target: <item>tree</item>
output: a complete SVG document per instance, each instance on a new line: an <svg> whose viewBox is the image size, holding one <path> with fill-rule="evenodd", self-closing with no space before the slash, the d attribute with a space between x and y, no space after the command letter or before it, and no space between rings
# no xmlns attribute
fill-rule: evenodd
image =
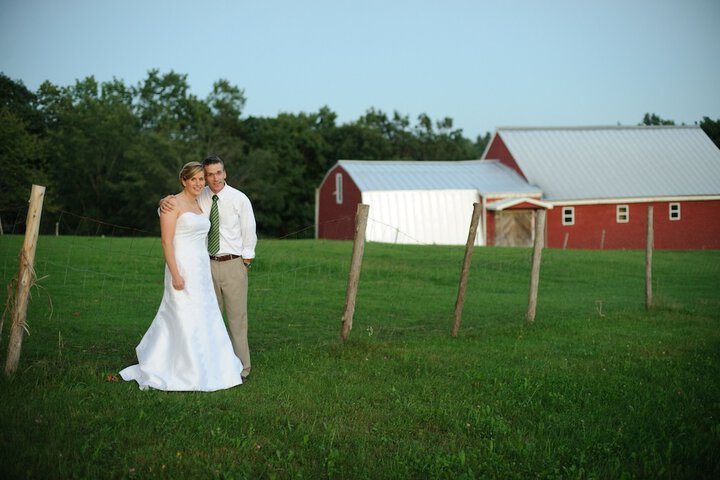
<svg viewBox="0 0 720 480"><path fill-rule="evenodd" d="M479 158L481 152L478 152L472 142L464 137L461 129L453 129L453 120L448 117L435 122L435 129L431 118L423 113L418 118L418 124L415 129L417 137L420 143L419 150L416 154L416 159L427 160L462 160Z"/></svg>
<svg viewBox="0 0 720 480"><path fill-rule="evenodd" d="M190 93L187 76L173 72L162 74L156 69L148 72L147 78L132 90L133 99L132 108L138 128L138 138L125 153L131 167L123 170L118 190L127 197L119 213L124 217L134 217L138 227L156 233L159 227L156 211L159 199L180 189L178 173L184 164L191 161L200 161L210 153L218 153L225 158L239 149L237 135L238 118L245 101L241 91L222 80L215 83L213 91L205 102Z"/></svg>
<svg viewBox="0 0 720 480"><path fill-rule="evenodd" d="M416 159L416 154L418 150L418 140L409 129L410 123L408 118L395 111L391 119L384 112L371 108L353 124L373 132L365 137L376 138L378 144L374 146L373 150L383 152L384 156L372 158L376 160L399 159ZM357 158L355 155L349 158Z"/></svg>
<svg viewBox="0 0 720 480"><path fill-rule="evenodd" d="M196 121L198 113L206 109L207 105L203 104L193 95L189 93L189 86L187 82L187 76L170 71L162 76L157 69L149 70L148 77L134 89L135 103L135 114L139 117L140 127L144 130L150 130L165 136L174 141L190 143L197 139L198 134Z"/></svg>
<svg viewBox="0 0 720 480"><path fill-rule="evenodd" d="M334 160L328 155L331 150L327 140L334 130L335 113L324 107L318 113L306 114L293 114L281 113L276 119L252 117L243 122L242 136L247 145L247 152L242 159L242 174L239 185L252 197L259 226L264 221L270 222L263 226L265 232L275 236L283 236L306 228L314 223L314 193L323 176ZM229 176L233 175L233 171L229 169Z"/></svg>
<svg viewBox="0 0 720 480"><path fill-rule="evenodd" d="M35 134L41 134L43 130L43 115L37 108L37 97L34 93L27 89L21 81L15 81L6 76L4 73L0 73L0 108L5 108L25 124L28 132Z"/></svg>
<svg viewBox="0 0 720 480"><path fill-rule="evenodd" d="M219 123L228 122L233 126L239 121L246 102L244 91L235 86L231 85L228 81L223 79L214 83L212 92L207 98L206 102L213 116Z"/></svg>
<svg viewBox="0 0 720 480"><path fill-rule="evenodd" d="M393 147L389 140L382 135L379 131L362 125L358 123L349 123L337 127L328 137L328 142L331 147L330 157L335 160L344 160L348 159L365 160L380 160L393 158Z"/></svg>
<svg viewBox="0 0 720 480"><path fill-rule="evenodd" d="M719 149L720 147L720 119L714 121L708 117L706 115L700 123L700 126L703 130Z"/></svg>
<svg viewBox="0 0 720 480"><path fill-rule="evenodd" d="M664 120L654 113L646 113L643 118L641 125L651 126L670 125L675 125L675 122L671 120Z"/></svg>
<svg viewBox="0 0 720 480"><path fill-rule="evenodd" d="M139 168L137 164L128 164L127 151L138 142L138 123L133 115L131 91L121 82L117 80L100 85L92 76L78 82L72 87L59 89L46 82L41 87L40 102L47 115L47 138L50 145L48 152L49 171L55 183L54 193L61 208L80 215L101 219L106 222L132 226L135 220L131 215L139 213L125 211L129 194L121 188L120 180L126 168Z"/></svg>
<svg viewBox="0 0 720 480"><path fill-rule="evenodd" d="M483 136L478 135L474 143L474 151L476 156L473 158L480 158L489 144L491 139L491 135L490 132L485 132L487 133Z"/></svg>
<svg viewBox="0 0 720 480"><path fill-rule="evenodd" d="M32 133L26 122L6 106L1 106L0 111L0 171L2 171L2 188L0 188L0 209L7 211L14 211L27 204L32 184L47 186L49 182L44 169L44 141L36 134Z"/></svg>
<svg viewBox="0 0 720 480"><path fill-rule="evenodd" d="M45 156L46 142L42 136L43 128L42 114L36 108L37 97L25 87L22 82L13 80L0 73L0 171L3 171L0 192L0 217L6 220L19 217L24 220L21 210L26 208L32 184L51 186L47 176ZM53 208L51 200L46 200L44 209Z"/></svg>

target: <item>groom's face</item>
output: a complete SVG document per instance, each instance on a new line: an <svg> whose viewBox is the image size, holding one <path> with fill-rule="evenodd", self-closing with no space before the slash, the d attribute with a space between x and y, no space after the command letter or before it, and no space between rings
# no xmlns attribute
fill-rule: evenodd
<svg viewBox="0 0 720 480"><path fill-rule="evenodd" d="M226 173L222 164L220 162L215 164L209 164L204 166L205 175L205 179L207 184L212 192L217 194L224 187L225 183Z"/></svg>

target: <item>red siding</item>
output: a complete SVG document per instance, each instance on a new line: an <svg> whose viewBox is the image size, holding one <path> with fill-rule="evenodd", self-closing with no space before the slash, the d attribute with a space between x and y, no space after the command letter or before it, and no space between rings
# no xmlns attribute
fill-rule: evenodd
<svg viewBox="0 0 720 480"><path fill-rule="evenodd" d="M486 246L495 246L495 212L488 211L486 217Z"/></svg>
<svg viewBox="0 0 720 480"><path fill-rule="evenodd" d="M629 206L629 223L618 223L616 219L616 208L618 204L575 205L575 225L562 226L562 214L563 206L567 207L572 205L557 205L547 213L547 246L551 248L563 248L567 234L567 248L590 249L644 249L646 244L647 214L648 204L653 206L654 247L658 249L720 249L720 199L709 201L691 201L673 202L661 201L649 203L620 204ZM669 220L669 203L680 203L680 220Z"/></svg>
<svg viewBox="0 0 720 480"><path fill-rule="evenodd" d="M486 210L485 222L486 230L485 234L486 246L493 246L495 239L495 212L490 210ZM496 201L502 200L502 197L486 197L485 200L486 204L492 203Z"/></svg>
<svg viewBox="0 0 720 480"><path fill-rule="evenodd" d="M348 240L354 238L354 222L357 206L361 201L361 192L352 179L342 167L337 165L329 171L319 189L318 228L318 238L327 239ZM338 205L335 194L336 174L341 172L343 180L343 202Z"/></svg>
<svg viewBox="0 0 720 480"><path fill-rule="evenodd" d="M499 134L496 134L493 139L491 144L486 153L484 158L488 160L500 160L501 163L517 172L523 179L527 180L524 174L502 140Z"/></svg>

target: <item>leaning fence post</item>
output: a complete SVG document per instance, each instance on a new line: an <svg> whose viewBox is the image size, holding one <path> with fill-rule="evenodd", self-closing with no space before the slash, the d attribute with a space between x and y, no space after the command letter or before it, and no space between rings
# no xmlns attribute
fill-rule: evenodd
<svg viewBox="0 0 720 480"><path fill-rule="evenodd" d="M481 203L474 203L470 227L466 244L465 253L461 274L455 308L453 324L451 334L454 338L457 336L461 320L465 294L470 265L480 216L482 209Z"/></svg>
<svg viewBox="0 0 720 480"><path fill-rule="evenodd" d="M19 361L23 336L26 327L27 307L30 289L34 280L34 262L44 195L46 186L33 185L29 202L29 208L27 216L25 237L21 253L17 284L17 291L14 303L5 370L6 376L10 376L16 371Z"/></svg>
<svg viewBox="0 0 720 480"><path fill-rule="evenodd" d="M537 298L538 292L540 268L542 251L544 247L544 235L546 211L541 209L536 211L535 235L533 253L529 297L527 315L526 317L528 322L534 322L536 313Z"/></svg>
<svg viewBox="0 0 720 480"><path fill-rule="evenodd" d="M364 249L365 237L369 208L369 205L363 204L358 204L356 215L355 228L355 235L350 270L348 280L344 313L342 323L341 337L343 341L347 340L352 326L357 292Z"/></svg>
<svg viewBox="0 0 720 480"><path fill-rule="evenodd" d="M652 260L654 244L653 212L653 206L648 206L647 211L647 227L645 265L645 303L646 309L652 308Z"/></svg>

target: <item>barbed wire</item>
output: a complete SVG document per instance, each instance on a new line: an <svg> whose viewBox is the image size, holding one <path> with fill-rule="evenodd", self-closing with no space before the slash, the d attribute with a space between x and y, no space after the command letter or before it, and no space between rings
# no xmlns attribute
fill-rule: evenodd
<svg viewBox="0 0 720 480"><path fill-rule="evenodd" d="M108 226L113 228L113 233L115 229L124 230L145 234L148 236L154 236L157 234L152 232L134 227L130 227L116 224L108 222L95 218L77 214L61 209L57 211L61 214L60 215L56 223L61 223L63 216L70 216L76 218L80 220L80 224L84 221L91 221L100 225Z"/></svg>

